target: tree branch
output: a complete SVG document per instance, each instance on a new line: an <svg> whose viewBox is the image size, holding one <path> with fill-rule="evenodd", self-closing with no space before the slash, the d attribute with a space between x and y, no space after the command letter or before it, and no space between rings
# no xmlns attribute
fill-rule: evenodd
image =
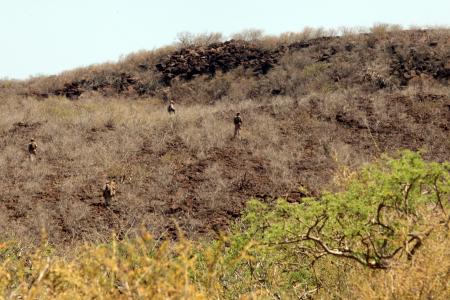
<svg viewBox="0 0 450 300"><path fill-rule="evenodd" d="M372 263L367 260L368 259L364 260L354 254L354 252L348 253L342 251L338 249L332 249L327 246L321 239L313 236L308 236L304 237L308 240L312 240L313 241L318 245L327 253L334 256L347 258L355 261L365 266L376 269L385 269L386 267L381 264L380 265L377 261Z"/></svg>
<svg viewBox="0 0 450 300"><path fill-rule="evenodd" d="M381 215L383 208L387 208L390 206L386 206L383 201L378 205L376 217L376 222L375 224L379 225L384 228L386 229L392 234L395 232L393 228L385 224L381 221Z"/></svg>
<svg viewBox="0 0 450 300"><path fill-rule="evenodd" d="M444 214L444 216L447 216L445 209L442 203L440 191L438 187L437 186L437 182L439 178L439 176L436 176L434 180L433 187L436 194L437 202L439 206Z"/></svg>
<svg viewBox="0 0 450 300"><path fill-rule="evenodd" d="M406 250L408 258L408 260L411 260L413 255L415 254L418 249L422 246L423 242L423 240L429 236L433 230L432 228L423 234L423 237L419 235L421 234L415 233L409 233L408 236L412 238L408 240L408 244L414 241L415 240L416 242L412 248L411 250L407 249Z"/></svg>

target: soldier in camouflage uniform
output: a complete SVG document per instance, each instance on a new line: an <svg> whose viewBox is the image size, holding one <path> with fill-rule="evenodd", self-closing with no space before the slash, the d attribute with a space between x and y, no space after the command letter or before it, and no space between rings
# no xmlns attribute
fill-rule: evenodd
<svg viewBox="0 0 450 300"><path fill-rule="evenodd" d="M28 145L28 150L29 156L31 161L34 161L37 154L37 145L33 137L32 139L31 137L30 142Z"/></svg>
<svg viewBox="0 0 450 300"><path fill-rule="evenodd" d="M168 113L171 114L175 114L174 102L172 101L170 101L170 103L167 109L168 109Z"/></svg>
<svg viewBox="0 0 450 300"><path fill-rule="evenodd" d="M232 138L240 137L240 132L242 124L242 120L240 116L240 115L239 111L234 118L234 126L235 124L234 137Z"/></svg>
<svg viewBox="0 0 450 300"><path fill-rule="evenodd" d="M113 180L106 182L103 188L103 197L105 202L105 206L107 207L110 206L110 203L113 197L115 197L116 193L116 182Z"/></svg>

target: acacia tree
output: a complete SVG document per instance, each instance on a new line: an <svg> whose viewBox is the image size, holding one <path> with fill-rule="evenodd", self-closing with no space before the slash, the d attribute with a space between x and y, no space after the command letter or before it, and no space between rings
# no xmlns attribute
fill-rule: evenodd
<svg viewBox="0 0 450 300"><path fill-rule="evenodd" d="M366 167L351 178L343 192L335 193L326 193L318 198L305 198L299 203L290 203L280 198L275 205L265 204L256 200L250 201L243 217L230 241L229 256L231 260L246 247L250 258L241 264L237 264L232 274L242 274L235 284L241 284L244 278L273 289L279 282L287 283L286 288L298 285L314 290L320 285L315 273L314 266L323 259L352 263L372 269L388 269L391 262L401 258L410 259L419 250L436 226L449 226L450 163L425 162L417 153L406 151L397 159L387 157Z"/></svg>

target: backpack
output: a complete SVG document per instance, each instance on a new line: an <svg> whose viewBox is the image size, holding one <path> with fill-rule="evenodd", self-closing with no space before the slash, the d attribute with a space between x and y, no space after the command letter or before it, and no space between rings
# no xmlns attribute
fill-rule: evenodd
<svg viewBox="0 0 450 300"><path fill-rule="evenodd" d="M110 184L111 183L107 183L104 188L103 192L103 196L109 196L109 197L113 196L113 190Z"/></svg>
<svg viewBox="0 0 450 300"><path fill-rule="evenodd" d="M34 143L30 143L28 147L29 152L33 152L36 151L37 147L38 146Z"/></svg>

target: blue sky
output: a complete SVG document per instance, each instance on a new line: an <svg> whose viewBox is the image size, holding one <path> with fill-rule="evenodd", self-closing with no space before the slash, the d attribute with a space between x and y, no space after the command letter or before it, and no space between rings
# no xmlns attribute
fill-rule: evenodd
<svg viewBox="0 0 450 300"><path fill-rule="evenodd" d="M178 33L188 31L193 33L212 32L221 32L226 35L252 28L261 29L270 35L288 31L301 31L305 26L331 28L364 26L368 27L376 23L386 23L423 26L450 25L450 0L388 0L367 1L359 0L307 0L220 0L168 0L164 1L138 0L0 0L0 78L26 78L33 75L58 73L72 68L110 61L115 61L121 56L144 49L152 49L174 42Z"/></svg>

